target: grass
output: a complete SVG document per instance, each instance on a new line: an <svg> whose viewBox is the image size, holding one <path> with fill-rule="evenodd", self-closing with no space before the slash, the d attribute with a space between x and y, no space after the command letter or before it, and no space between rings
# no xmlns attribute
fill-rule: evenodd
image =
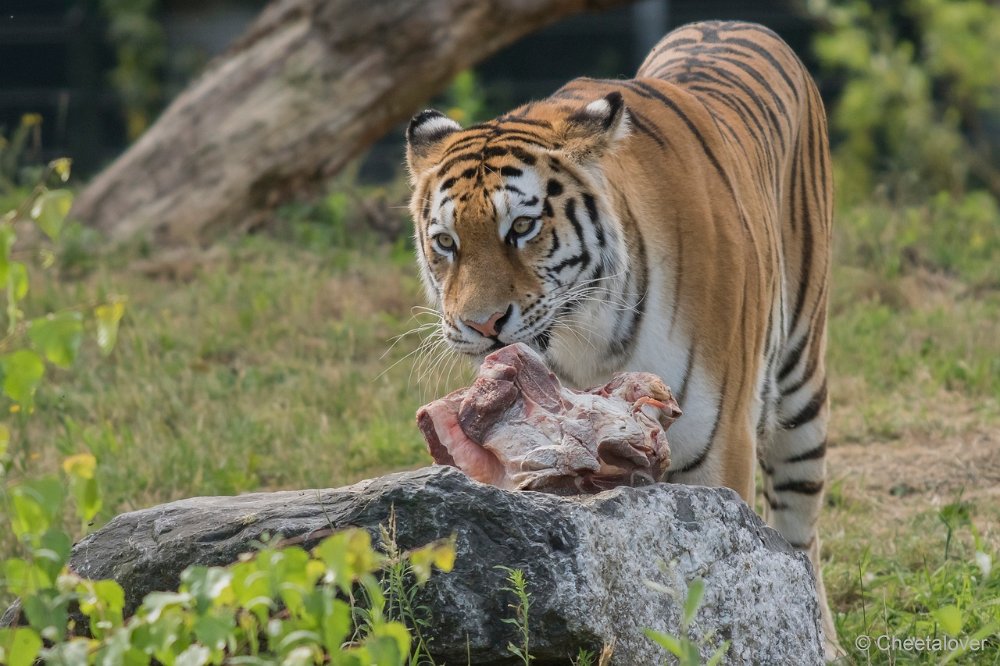
<svg viewBox="0 0 1000 666"><path fill-rule="evenodd" d="M330 487L430 462L413 418L419 404L469 380L469 367L449 360L414 366L415 335L392 347L392 339L419 324L411 309L424 301L407 243L387 242L354 227L341 196L316 207L289 211L281 231L234 240L195 257L146 257L142 247L94 258L91 238L78 230L61 250L61 269L34 274L28 314L121 293L130 299L117 350L108 360L86 347L74 369L51 374L40 390L36 414L9 418L33 471L56 470L62 457L85 449L97 456L104 503L98 526L117 513L183 497L286 488ZM976 196L955 200L939 197L914 207L879 200L840 213L830 320L831 395L833 403L827 512L822 523L828 585L845 647L862 635L935 635L955 626L949 606L958 609L960 635L971 636L1000 622L1000 576L984 573L983 558L1000 553L1000 497L991 491L1000 479L1000 328L1000 216L993 201ZM869 663L938 663L946 654L851 650L855 661ZM956 659L983 664L984 652Z"/></svg>

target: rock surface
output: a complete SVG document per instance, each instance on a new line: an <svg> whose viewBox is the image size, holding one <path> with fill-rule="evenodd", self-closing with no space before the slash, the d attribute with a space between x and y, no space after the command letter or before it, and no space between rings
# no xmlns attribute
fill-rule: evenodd
<svg viewBox="0 0 1000 666"><path fill-rule="evenodd" d="M433 467L381 477L341 489L297 491L188 499L119 516L75 546L70 565L82 576L117 579L125 588L130 609L149 591L175 588L181 571L190 564L222 565L231 562L264 534L301 537L308 548L330 527L360 526L375 530L395 505L399 545L408 548L457 533L457 560L452 574L435 573L422 595L432 611L430 634L438 662L467 664L467 650L473 664L515 664L504 648L515 637L515 628L500 621L509 615L501 565L524 569L532 596L530 624L535 665L567 664L581 646L598 652L602 644L615 640L613 664L662 664L664 653L642 634L646 627L677 634L685 583L701 576L705 581L705 599L689 632L693 640L708 636L702 651L706 658L721 640L732 640L727 663L822 664L822 638L812 573L807 557L793 549L730 490L660 484L638 488L622 487L598 495L570 498L532 492L508 492L476 482L450 467ZM677 591L678 600L643 583L648 579Z"/></svg>

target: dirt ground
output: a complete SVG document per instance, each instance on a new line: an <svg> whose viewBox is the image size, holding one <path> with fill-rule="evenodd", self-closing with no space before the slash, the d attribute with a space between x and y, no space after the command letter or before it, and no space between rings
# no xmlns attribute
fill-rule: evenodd
<svg viewBox="0 0 1000 666"><path fill-rule="evenodd" d="M976 416L971 409L969 413L956 415L951 427L936 428L931 432L906 432L897 440L887 442L834 444L828 451L828 483L838 487L837 492L849 501L862 503L877 526L888 528L901 524L917 514L937 509L958 499L971 502L977 509L976 523L984 539L995 545L1000 544L1000 525L996 522L1000 512L1000 429L987 418Z"/></svg>

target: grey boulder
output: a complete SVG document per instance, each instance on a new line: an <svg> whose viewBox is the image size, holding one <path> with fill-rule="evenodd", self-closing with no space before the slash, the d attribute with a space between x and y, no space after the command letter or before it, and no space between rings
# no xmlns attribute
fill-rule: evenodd
<svg viewBox="0 0 1000 666"><path fill-rule="evenodd" d="M437 661L452 664L518 664L505 648L517 639L516 628L501 621L512 616L513 596L503 591L505 574L496 565L523 569L531 595L530 628L534 665L568 664L581 647L598 653L603 645L614 643L612 664L663 664L667 654L643 634L647 628L677 635L687 583L701 577L706 585L703 603L688 631L706 659L724 639L731 642L726 663L781 664L823 664L823 642L810 562L767 526L730 490L667 484L618 488L593 496L563 497L533 492L509 492L475 482L451 467L432 467L368 480L340 489L294 491L187 499L119 516L75 546L70 565L83 577L116 579L125 589L130 610L150 591L176 588L181 570L192 564L221 565L233 562L263 536L279 534L310 547L333 527L361 526L376 534L395 506L399 546L409 549L451 534L457 535L457 560L451 574L435 573L421 595L430 612L431 649Z"/></svg>

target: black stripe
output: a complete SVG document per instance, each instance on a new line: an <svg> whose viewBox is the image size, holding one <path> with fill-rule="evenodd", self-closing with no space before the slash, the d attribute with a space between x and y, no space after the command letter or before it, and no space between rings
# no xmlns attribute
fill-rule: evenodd
<svg viewBox="0 0 1000 666"><path fill-rule="evenodd" d="M727 174L709 146L705 138L697 127L677 104L650 85L641 81L627 81L622 84L643 97L656 99L669 109L683 122L698 141L704 153L728 189L733 200L737 199L735 190ZM749 225L741 211L740 218L745 229L749 230Z"/></svg>
<svg viewBox="0 0 1000 666"><path fill-rule="evenodd" d="M701 466L706 460L712 448L711 439L708 444L697 458L681 469L673 473L681 474L690 472Z"/></svg>
<svg viewBox="0 0 1000 666"><path fill-rule="evenodd" d="M798 290L788 333L792 333L796 330L803 309L810 280L812 267L813 235L811 216L809 212L804 177L805 179L804 169L800 168L800 176L803 180L803 185L800 192L802 232L803 236L802 253Z"/></svg>
<svg viewBox="0 0 1000 666"><path fill-rule="evenodd" d="M787 492L806 495L815 495L823 491L824 483L822 480L817 481L801 480L789 480L776 485L772 488L776 492Z"/></svg>
<svg viewBox="0 0 1000 666"><path fill-rule="evenodd" d="M796 428L810 422L816 418L825 405L827 396L827 385L825 379L820 388L810 401L803 407L801 411L788 421L782 422L781 427L787 430Z"/></svg>
<svg viewBox="0 0 1000 666"><path fill-rule="evenodd" d="M780 370L777 378L779 383L785 380L797 366L804 350L809 336L807 335L802 338L799 344L792 349L791 354L787 357Z"/></svg>
<svg viewBox="0 0 1000 666"><path fill-rule="evenodd" d="M717 405L717 409L716 418L709 436L707 445L700 455L693 461L680 470L680 473L686 473L691 471L702 465L707 459L710 452L713 447L715 438L722 419L724 403L723 396L725 396L727 390L729 377L727 368L723 378L722 387Z"/></svg>
<svg viewBox="0 0 1000 666"><path fill-rule="evenodd" d="M741 38L724 38L721 43L728 44L734 44L755 52L769 62L772 66L786 82L796 101L800 100L799 99L798 91L787 71L770 52L757 43ZM767 34L780 42L785 43L780 38L772 32L768 31Z"/></svg>
<svg viewBox="0 0 1000 666"><path fill-rule="evenodd" d="M522 170L512 166L502 166L500 169L500 175L507 177L518 177L524 174Z"/></svg>
<svg viewBox="0 0 1000 666"><path fill-rule="evenodd" d="M693 368L696 351L696 342L693 342L687 356L685 368L681 379L677 396L677 402L683 412L684 404L689 384L689 379Z"/></svg>
<svg viewBox="0 0 1000 666"><path fill-rule="evenodd" d="M649 120L630 107L629 112L629 116L632 126L656 142L662 148L666 148L666 142L660 134L649 126Z"/></svg>
<svg viewBox="0 0 1000 666"><path fill-rule="evenodd" d="M765 500L772 511L776 511L786 509L788 508L788 505L780 501L773 497L765 489L764 494Z"/></svg>
<svg viewBox="0 0 1000 666"><path fill-rule="evenodd" d="M798 455L788 458L783 462L788 463L794 463L812 460L817 460L822 458L825 456L827 447L827 441L824 439L821 444Z"/></svg>
<svg viewBox="0 0 1000 666"><path fill-rule="evenodd" d="M535 157L522 149L512 145L509 152L526 164L530 165L534 165L537 161Z"/></svg>
<svg viewBox="0 0 1000 666"><path fill-rule="evenodd" d="M606 244L605 234L603 226L600 222L595 198L590 193L583 193L582 197L589 216L594 228L599 247L603 248Z"/></svg>
<svg viewBox="0 0 1000 666"><path fill-rule="evenodd" d="M545 258L548 259L552 257L560 248L560 244L559 237L557 232L553 227L551 236L552 240L552 245L550 250Z"/></svg>
<svg viewBox="0 0 1000 666"><path fill-rule="evenodd" d="M552 124L548 121L539 119L525 118L517 118L507 115L497 118L497 122L507 124L520 124L544 127L547 128L551 128Z"/></svg>
<svg viewBox="0 0 1000 666"><path fill-rule="evenodd" d="M547 196L552 197L557 197L563 193L563 187L561 183L554 179L550 179L547 183L546 188L546 192Z"/></svg>

